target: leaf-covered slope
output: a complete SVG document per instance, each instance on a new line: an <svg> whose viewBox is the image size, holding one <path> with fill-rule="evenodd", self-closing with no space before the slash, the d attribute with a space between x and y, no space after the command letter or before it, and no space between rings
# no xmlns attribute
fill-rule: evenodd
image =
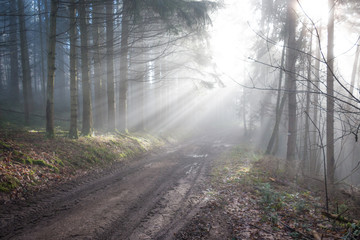
<svg viewBox="0 0 360 240"><path fill-rule="evenodd" d="M276 159L236 147L217 160L214 164L210 184L207 190L208 202L194 218L180 231L176 235L176 239L188 240L201 239L360 239L360 224L355 220L345 223L339 218L335 219L338 215L332 214L330 218L324 215L324 203L320 196L324 194L306 189L292 180L287 178L285 172L281 171ZM350 202L343 200L336 202L337 207L332 208L331 212L337 212L343 216L346 212L352 215L347 218L352 219L356 217L353 207Z"/></svg>
<svg viewBox="0 0 360 240"><path fill-rule="evenodd" d="M162 144L160 140L150 136L134 136L121 134L92 137L82 137L76 140L58 136L54 139L46 139L43 132L29 131L0 131L0 201L5 202L17 198L23 198L32 192L42 189L55 183L67 181L77 176L85 174L89 171L112 163L130 159L138 156L154 147Z"/></svg>

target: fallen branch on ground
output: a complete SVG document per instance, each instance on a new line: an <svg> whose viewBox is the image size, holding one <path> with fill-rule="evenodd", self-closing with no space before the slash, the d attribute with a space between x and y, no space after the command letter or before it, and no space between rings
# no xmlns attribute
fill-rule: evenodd
<svg viewBox="0 0 360 240"><path fill-rule="evenodd" d="M358 224L359 222L359 220L354 220L348 219L342 216L340 215L342 214L333 214L325 212L322 212L322 215L328 218L344 223L353 223Z"/></svg>

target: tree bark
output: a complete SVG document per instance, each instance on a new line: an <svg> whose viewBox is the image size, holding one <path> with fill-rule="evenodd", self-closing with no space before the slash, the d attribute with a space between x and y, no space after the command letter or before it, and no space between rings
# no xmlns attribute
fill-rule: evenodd
<svg viewBox="0 0 360 240"><path fill-rule="evenodd" d="M54 90L55 68L55 55L56 55L55 51L56 43L56 25L58 5L58 0L51 0L50 26L49 30L48 49L48 55L47 59L48 63L47 89L46 112L46 134L48 138L54 138L55 134L54 125Z"/></svg>
<svg viewBox="0 0 360 240"><path fill-rule="evenodd" d="M320 77L320 62L321 52L320 48L321 30L321 25L318 29L318 33L319 35L317 41L316 58L314 68L315 66L314 83L314 89L315 91L319 91ZM317 147L312 147L311 153L310 156L311 156L310 163L310 173L313 177L314 175L318 175L320 171L319 156L319 151ZM319 94L314 94L313 104L314 106L313 118L313 122L318 125L318 114L319 98ZM312 141L312 145L314 145L319 142L318 141L318 136L316 127L315 126L313 130Z"/></svg>
<svg viewBox="0 0 360 240"><path fill-rule="evenodd" d="M296 14L295 12L296 0L287 0L287 27L288 37L287 44L288 42L288 47L286 55L286 80L288 100L288 129L287 152L286 158L287 156L286 168L291 175L294 171L295 165L296 150L297 128L297 123L296 112L297 108L296 99L296 79L295 75L296 51L296 41L295 37L296 33Z"/></svg>
<svg viewBox="0 0 360 240"><path fill-rule="evenodd" d="M13 103L18 103L20 94L19 91L19 78L18 73L19 69L18 54L18 39L17 35L18 29L18 24L15 16L10 16L10 40L12 44L11 43L10 50L10 63L11 69L9 82L10 90L10 98ZM16 11L17 13L16 1L11 1L10 8L11 13L15 15Z"/></svg>
<svg viewBox="0 0 360 240"><path fill-rule="evenodd" d="M94 49L94 108L94 124L95 128L103 128L103 120L104 114L103 107L103 100L105 96L103 96L104 80L101 78L103 77L101 64L102 64L100 48L100 28L102 24L100 20L103 15L103 3L98 1L92 0L93 16L92 32Z"/></svg>
<svg viewBox="0 0 360 240"><path fill-rule="evenodd" d="M24 11L24 0L18 0L17 3L18 3L19 17L20 35L21 57L23 84L24 111L25 115L25 124L28 125L29 123L30 112L30 108L32 107L32 100L31 77L31 73L29 59L29 55L27 38L26 33L26 25Z"/></svg>
<svg viewBox="0 0 360 240"><path fill-rule="evenodd" d="M272 134L268 143L266 151L266 154L270 154L273 148L275 141L278 136L278 133L284 105L285 107L286 94L284 94L282 98L281 95L282 91L281 91L283 75L283 70L285 55L285 43L282 51L281 64L281 66L279 80L278 91L276 109L276 118L275 123Z"/></svg>
<svg viewBox="0 0 360 240"><path fill-rule="evenodd" d="M356 75L358 67L359 61L360 50L360 46L358 45L357 45L355 57L353 65L351 80L350 89L351 94L353 94L354 90Z"/></svg>
<svg viewBox="0 0 360 240"><path fill-rule="evenodd" d="M243 90L242 103L243 122L244 130L244 136L247 137L248 135L247 123L246 108L246 101L247 103L246 98L246 89L244 86Z"/></svg>
<svg viewBox="0 0 360 240"><path fill-rule="evenodd" d="M41 2L42 1L38 0L38 5L39 23L40 41L40 47L41 55L40 53L41 61L41 80L42 98L42 104L45 104L46 93L45 84L45 76L44 51L45 47L44 49L43 32L43 21L41 10ZM42 106L43 108L43 105Z"/></svg>
<svg viewBox="0 0 360 240"><path fill-rule="evenodd" d="M108 0L106 3L106 44L107 42L106 51L107 76L107 94L108 116L108 131L112 132L115 131L115 105L114 82L114 77L113 54L113 2Z"/></svg>
<svg viewBox="0 0 360 240"><path fill-rule="evenodd" d="M91 88L89 75L88 54L88 33L86 9L87 7L85 0L81 0L79 8L80 25L81 39L81 61L82 83L83 105L82 131L82 135L87 136L92 135L92 118L91 95Z"/></svg>
<svg viewBox="0 0 360 240"><path fill-rule="evenodd" d="M147 65L145 62L144 66L144 70L145 72L143 76L143 80L144 81L140 82L140 110L141 114L140 125L140 129L141 131L145 131L146 130L146 126L145 121L146 121L145 116L146 118L145 109L145 103L146 105L145 98L145 87L147 83L148 76L148 72Z"/></svg>
<svg viewBox="0 0 360 240"><path fill-rule="evenodd" d="M309 120L308 116L305 116L305 128L303 152L302 163L301 169L303 174L308 173L309 165L308 160L309 162L308 140L309 142ZM310 46L309 53L307 58L308 62L307 71L307 84L306 101L306 105L305 112L309 114L310 106L310 100L311 84L312 80L311 78L312 58L312 41L313 31L311 31L310 34L311 35L310 40Z"/></svg>
<svg viewBox="0 0 360 240"><path fill-rule="evenodd" d="M120 55L121 53L120 60L120 74L119 105L119 118L118 122L119 130L123 132L127 131L127 103L128 81L128 49L129 27L129 20L128 9L130 4L129 0L123 0L123 5L121 29L121 46Z"/></svg>
<svg viewBox="0 0 360 240"><path fill-rule="evenodd" d="M71 0L69 8L70 24L69 28L70 42L70 107L71 111L70 116L70 124L69 137L74 139L78 139L78 131L77 122L78 114L77 116L78 104L78 82L77 78L76 47L76 39L77 35L76 24L76 13L75 0Z"/></svg>
<svg viewBox="0 0 360 240"><path fill-rule="evenodd" d="M327 162L327 173L330 185L332 187L334 183L335 166L334 151L334 79L333 75L334 59L334 16L335 4L334 0L328 0L329 13L328 26L328 35L327 58L327 94L326 98L327 102L326 123L326 136L327 142L326 146Z"/></svg>

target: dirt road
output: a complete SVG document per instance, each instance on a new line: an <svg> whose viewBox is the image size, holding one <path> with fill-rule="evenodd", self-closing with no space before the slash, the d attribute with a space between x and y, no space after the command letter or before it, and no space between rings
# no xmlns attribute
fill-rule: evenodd
<svg viewBox="0 0 360 240"><path fill-rule="evenodd" d="M225 143L218 142L194 141L182 145L167 147L159 153L153 153L135 161L114 166L110 169L96 175L86 177L70 184L66 184L50 192L43 193L31 202L8 206L0 206L0 238L5 239L127 239L135 240L148 239L173 239L174 234L194 215L205 200L206 178L211 162L227 147Z"/></svg>

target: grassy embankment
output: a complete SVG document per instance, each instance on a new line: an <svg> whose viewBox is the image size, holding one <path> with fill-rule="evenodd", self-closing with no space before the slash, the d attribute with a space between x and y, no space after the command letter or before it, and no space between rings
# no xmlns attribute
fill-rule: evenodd
<svg viewBox="0 0 360 240"><path fill-rule="evenodd" d="M282 168L281 160L269 156L265 156L260 153L240 147L236 147L226 153L214 163L211 180L207 193L209 200L207 204L188 226L186 231L178 233L179 239L201 239L221 236L227 239L360 239L360 223L351 219L356 218L355 212L358 207L353 200L340 197L331 196L330 216L339 216L337 220L325 215L323 190L304 186L293 178L289 178Z"/></svg>
<svg viewBox="0 0 360 240"><path fill-rule="evenodd" d="M120 134L106 135L91 137L81 137L78 139L70 139L66 137L66 132L58 130L55 139L46 139L45 134L43 130L33 130L15 127L9 124L5 125L0 126L0 201L5 202L17 198L23 198L28 194L50 186L55 183L67 181L96 169L100 169L113 163L132 159L141 155L150 150L163 144L162 140L147 134L138 135L134 134Z"/></svg>

